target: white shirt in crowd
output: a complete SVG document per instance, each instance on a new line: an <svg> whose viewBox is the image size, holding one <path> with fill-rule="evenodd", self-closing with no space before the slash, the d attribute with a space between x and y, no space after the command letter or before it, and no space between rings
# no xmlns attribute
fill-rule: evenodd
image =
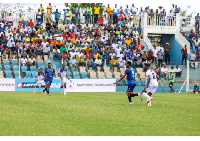
<svg viewBox="0 0 200 141"><path fill-rule="evenodd" d="M100 59L95 59L95 64L101 65L102 64L102 60Z"/></svg>
<svg viewBox="0 0 200 141"><path fill-rule="evenodd" d="M26 64L27 62L27 58L21 58L21 62L22 64Z"/></svg>
<svg viewBox="0 0 200 141"><path fill-rule="evenodd" d="M168 69L163 67L161 69L162 74L163 73L168 73Z"/></svg>
<svg viewBox="0 0 200 141"><path fill-rule="evenodd" d="M176 72L181 72L181 69L179 67L178 69L176 68L173 70Z"/></svg>
<svg viewBox="0 0 200 141"><path fill-rule="evenodd" d="M60 54L60 50L58 48L57 50L53 49L53 53L56 53Z"/></svg>
<svg viewBox="0 0 200 141"><path fill-rule="evenodd" d="M119 65L120 68L125 68L126 61L121 59L120 58Z"/></svg>
<svg viewBox="0 0 200 141"><path fill-rule="evenodd" d="M41 43L43 49L45 47L50 43L46 42L47 43L44 42Z"/></svg>
<svg viewBox="0 0 200 141"><path fill-rule="evenodd" d="M36 13L38 14L37 17L39 20L41 17L42 13L40 12Z"/></svg>
<svg viewBox="0 0 200 141"><path fill-rule="evenodd" d="M115 55L116 57L116 54L114 53L110 53L109 56L111 56L111 61Z"/></svg>
<svg viewBox="0 0 200 141"><path fill-rule="evenodd" d="M157 47L156 48L156 54L159 50L160 52L160 48L164 54L164 48L159 46Z"/></svg>
<svg viewBox="0 0 200 141"><path fill-rule="evenodd" d="M76 53L74 52L70 52L71 59L73 57L75 57Z"/></svg>
<svg viewBox="0 0 200 141"><path fill-rule="evenodd" d="M120 48L116 48L115 51L117 55L117 57L120 57L120 52L123 50Z"/></svg>
<svg viewBox="0 0 200 141"><path fill-rule="evenodd" d="M48 53L50 51L50 47L49 46L47 47L43 47L43 51L44 53Z"/></svg>
<svg viewBox="0 0 200 141"><path fill-rule="evenodd" d="M29 62L32 64L35 60L35 58L31 59L30 57Z"/></svg>

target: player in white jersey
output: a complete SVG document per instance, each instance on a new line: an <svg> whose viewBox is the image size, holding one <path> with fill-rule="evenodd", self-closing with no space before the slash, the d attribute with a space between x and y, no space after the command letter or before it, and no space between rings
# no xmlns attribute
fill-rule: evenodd
<svg viewBox="0 0 200 141"><path fill-rule="evenodd" d="M150 96L156 91L158 86L157 75L153 69L152 71L149 67L150 64L146 64L144 68L145 73L146 71L147 83L142 92L143 93L141 94L147 98L147 102L148 106L151 106L151 102L153 99L154 98Z"/></svg>
<svg viewBox="0 0 200 141"><path fill-rule="evenodd" d="M69 80L69 77L67 75L67 69L65 69L65 63L64 65L63 63L62 68L60 68L58 72L58 76L60 77L60 86L61 84L60 89L60 93L62 93L62 89L64 85L64 96L66 96L66 82L68 78Z"/></svg>
<svg viewBox="0 0 200 141"><path fill-rule="evenodd" d="M40 68L40 70L37 74L35 78L35 81L37 77L37 82L35 88L34 95L35 93L37 88L40 87L38 88L43 87L45 87L45 84L44 79L45 79L44 75L46 75L42 72L42 68Z"/></svg>

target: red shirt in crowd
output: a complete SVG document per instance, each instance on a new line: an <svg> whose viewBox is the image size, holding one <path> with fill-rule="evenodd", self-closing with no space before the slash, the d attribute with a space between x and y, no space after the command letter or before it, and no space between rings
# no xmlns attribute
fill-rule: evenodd
<svg viewBox="0 0 200 141"><path fill-rule="evenodd" d="M21 23L19 23L19 27L22 28L23 28L23 24Z"/></svg>
<svg viewBox="0 0 200 141"><path fill-rule="evenodd" d="M76 34L75 33L71 33L70 36L71 38L75 38Z"/></svg>
<svg viewBox="0 0 200 141"><path fill-rule="evenodd" d="M56 44L56 40L54 39L52 39L48 42L51 44Z"/></svg>
<svg viewBox="0 0 200 141"><path fill-rule="evenodd" d="M181 51L181 53L184 54L182 55L186 57L187 55L187 48L183 48Z"/></svg>
<svg viewBox="0 0 200 141"><path fill-rule="evenodd" d="M66 56L67 58L67 54L65 53L61 53L61 56L64 57Z"/></svg>
<svg viewBox="0 0 200 141"><path fill-rule="evenodd" d="M34 26L34 23L32 22L28 22L28 26Z"/></svg>

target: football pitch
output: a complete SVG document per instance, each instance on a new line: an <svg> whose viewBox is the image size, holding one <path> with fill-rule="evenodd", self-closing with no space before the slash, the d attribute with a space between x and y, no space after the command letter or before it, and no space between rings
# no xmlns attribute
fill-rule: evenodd
<svg viewBox="0 0 200 141"><path fill-rule="evenodd" d="M43 95L39 91L35 95L30 92L0 92L0 135L3 136L82 136L158 136L200 136L200 94L177 94L157 93L153 95L152 107L147 107L145 97L142 103L139 97L132 97L133 105L129 105L127 97L125 93L67 93L66 97L59 93L52 92L50 96Z"/></svg>

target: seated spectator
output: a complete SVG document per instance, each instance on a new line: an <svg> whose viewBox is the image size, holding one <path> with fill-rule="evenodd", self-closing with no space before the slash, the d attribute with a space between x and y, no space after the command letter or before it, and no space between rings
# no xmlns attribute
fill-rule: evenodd
<svg viewBox="0 0 200 141"><path fill-rule="evenodd" d="M48 43L47 45L43 47L43 58L44 60L44 55L48 55L48 59L49 59L50 53L50 47Z"/></svg>
<svg viewBox="0 0 200 141"><path fill-rule="evenodd" d="M113 69L114 67L118 67L118 60L116 60L116 56L115 58L114 56L112 60L110 60L110 64L111 62L112 64Z"/></svg>
<svg viewBox="0 0 200 141"><path fill-rule="evenodd" d="M56 46L54 50L53 48L53 54L54 52L53 56L53 60L54 60L56 59L54 58L58 58L59 61L60 59L60 51ZM55 61L53 61L53 62L54 62Z"/></svg>
<svg viewBox="0 0 200 141"><path fill-rule="evenodd" d="M161 69L161 76L166 79L168 76L168 68L167 70L166 65L165 63Z"/></svg>
<svg viewBox="0 0 200 141"><path fill-rule="evenodd" d="M126 66L126 60L125 62L124 57L121 58L123 59L120 59L118 68L125 68Z"/></svg>
<svg viewBox="0 0 200 141"><path fill-rule="evenodd" d="M25 54L22 59L21 57L21 66L26 66L27 64L27 57L26 59Z"/></svg>
<svg viewBox="0 0 200 141"><path fill-rule="evenodd" d="M95 60L96 68L97 70L97 66L100 66L102 69L102 60L100 59L100 55L97 60L96 58Z"/></svg>
<svg viewBox="0 0 200 141"><path fill-rule="evenodd" d="M193 93L197 93L195 94L199 93L200 93L200 92L199 88L198 83L196 83L193 90Z"/></svg>
<svg viewBox="0 0 200 141"><path fill-rule="evenodd" d="M93 71L94 68L93 61L93 60L90 55L87 60L87 63L88 71L91 66Z"/></svg>
<svg viewBox="0 0 200 141"><path fill-rule="evenodd" d="M31 18L29 23L28 21L28 26L34 26L34 21L33 23Z"/></svg>
<svg viewBox="0 0 200 141"><path fill-rule="evenodd" d="M175 69L174 69L176 76L176 77L180 78L181 74L183 70L184 69L181 70L178 66L177 64Z"/></svg>
<svg viewBox="0 0 200 141"><path fill-rule="evenodd" d="M35 47L36 61L39 54L40 59L42 54L42 49L40 44L36 44L38 45Z"/></svg>
<svg viewBox="0 0 200 141"><path fill-rule="evenodd" d="M31 57L28 59L27 64L29 67L30 69L30 66L35 66L35 57L34 59L32 54Z"/></svg>
<svg viewBox="0 0 200 141"><path fill-rule="evenodd" d="M142 55L142 61L146 61L148 58L148 56L145 50L144 53Z"/></svg>
<svg viewBox="0 0 200 141"><path fill-rule="evenodd" d="M142 62L142 60L139 56L139 54L136 58L136 60L135 67L138 68L142 68L143 67Z"/></svg>
<svg viewBox="0 0 200 141"><path fill-rule="evenodd" d="M64 51L67 52L67 49L64 43L63 44L60 49L60 53L63 53Z"/></svg>
<svg viewBox="0 0 200 141"><path fill-rule="evenodd" d="M75 58L75 56L73 56L70 60L70 64L72 67L76 67L77 61Z"/></svg>
<svg viewBox="0 0 200 141"><path fill-rule="evenodd" d="M64 43L59 40L57 40L56 45L59 50L63 44Z"/></svg>
<svg viewBox="0 0 200 141"><path fill-rule="evenodd" d="M148 61L152 61L153 64L154 62L154 58L153 51L150 49L147 54L148 54Z"/></svg>
<svg viewBox="0 0 200 141"><path fill-rule="evenodd" d="M63 59L63 61L67 61L68 54L67 56L67 54L64 50L62 54L61 52L61 59Z"/></svg>
<svg viewBox="0 0 200 141"><path fill-rule="evenodd" d="M79 56L81 57L75 56L77 57L78 65L79 66L85 66L85 60L84 55Z"/></svg>

